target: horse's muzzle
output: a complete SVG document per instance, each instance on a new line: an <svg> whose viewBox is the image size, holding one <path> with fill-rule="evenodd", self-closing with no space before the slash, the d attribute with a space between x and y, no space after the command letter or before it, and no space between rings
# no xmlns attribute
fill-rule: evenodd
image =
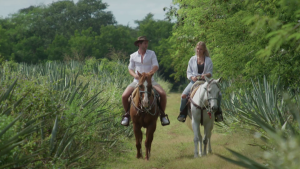
<svg viewBox="0 0 300 169"><path fill-rule="evenodd" d="M218 107L216 106L212 106L211 108L213 112L217 111Z"/></svg>
<svg viewBox="0 0 300 169"><path fill-rule="evenodd" d="M143 101L142 99L142 106L146 108L150 107L149 106L149 100L148 99L144 99Z"/></svg>

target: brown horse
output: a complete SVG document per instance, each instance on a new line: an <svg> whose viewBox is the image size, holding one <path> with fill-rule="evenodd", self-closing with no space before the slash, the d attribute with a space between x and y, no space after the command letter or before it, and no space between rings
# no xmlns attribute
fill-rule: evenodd
<svg viewBox="0 0 300 169"><path fill-rule="evenodd" d="M139 79L140 77L138 87L134 91L132 95L132 100L130 110L130 114L133 124L133 128L136 140L137 155L135 156L138 158L143 158L141 146L142 140L143 135L141 129L142 127L146 128L146 138L145 143L146 151L146 155L145 160L149 160L150 156L151 146L153 139L155 130L156 130L157 119L159 115L159 109L157 100L152 89L151 76L152 78L153 74L142 73L141 75L138 71ZM145 88L145 81L147 82L147 86Z"/></svg>

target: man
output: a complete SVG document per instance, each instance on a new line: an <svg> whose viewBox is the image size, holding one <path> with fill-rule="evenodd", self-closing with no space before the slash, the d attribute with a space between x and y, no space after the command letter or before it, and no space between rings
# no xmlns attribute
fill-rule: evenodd
<svg viewBox="0 0 300 169"><path fill-rule="evenodd" d="M147 50L149 40L144 36L142 36L137 38L139 39L133 43L135 44L133 45L138 46L138 51L137 51L130 55L130 62L128 67L130 75L134 77L134 81L126 88L122 96L122 101L124 109L126 113L123 117L121 124L128 127L129 123L130 113L129 114L130 106L128 102L128 99L133 91L137 85L139 81L139 77L137 74L137 70L141 73L145 72L146 73L155 73L158 69L159 67L156 55L155 55L154 51L150 50ZM154 81L154 79L152 76L152 84L153 86L159 94L160 96L161 113L160 117L162 126L171 124L170 123L164 112L165 111L167 99L166 98L166 93L158 83Z"/></svg>

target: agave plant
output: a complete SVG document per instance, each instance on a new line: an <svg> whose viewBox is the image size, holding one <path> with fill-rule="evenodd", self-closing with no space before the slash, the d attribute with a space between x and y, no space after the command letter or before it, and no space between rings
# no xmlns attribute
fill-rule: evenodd
<svg viewBox="0 0 300 169"><path fill-rule="evenodd" d="M32 158L37 155L36 153L30 154L25 154L21 152L15 154L13 153L17 148L26 144L26 137L35 132L38 128L39 124L32 124L27 126L19 131L15 131L14 126L17 121L23 116L22 114L15 118L11 117L10 115L12 108L16 108L21 102L23 98L19 100L10 107L5 105L3 102L11 95L12 91L18 81L16 79L8 88L7 90L3 92L0 96L0 113L1 118L0 130L1 128L0 135L0 168L4 168L17 167L25 165L31 162Z"/></svg>
<svg viewBox="0 0 300 169"><path fill-rule="evenodd" d="M18 125L19 138L26 139L26 142L19 141L6 148L8 153L13 151L19 156L8 156L4 151L0 150L4 155L1 157L11 157L9 163L6 159L6 167L11 166L15 167L26 166L30 168L36 168L48 166L53 168L66 167L91 167L94 165L83 161L94 154L94 146L101 144L104 149L113 148L118 145L118 140L123 136L132 136L132 127L125 128L119 125L119 121L120 113L122 109L120 100L121 94L126 86L133 80L127 72L128 67L121 62L110 63L105 61L91 61L88 65L82 62L71 61L67 63L59 62L49 62L35 65L31 65L23 63L19 64L9 64L7 63L0 68L0 77L2 86L15 77L17 77L23 81L16 86L16 80L0 97L0 103L6 99L11 98L13 91L18 91L17 96L10 99L9 104L0 104L0 116L10 117L5 124L1 122L1 137L0 147L2 144L2 138L12 141L11 138L17 139L15 133L9 132ZM18 117L15 112L23 112L22 116ZM27 91L24 97L20 95L21 91ZM108 155L103 152L96 152L103 154L104 157ZM23 158L24 153L28 159ZM33 152L30 156L28 152ZM30 100L36 99L34 102ZM31 156L37 154L37 156Z"/></svg>
<svg viewBox="0 0 300 169"><path fill-rule="evenodd" d="M280 128L286 122L290 115L283 96L284 95L283 90L281 90L279 81L274 84L267 82L266 78L265 76L262 84L259 80L256 84L253 80L252 83L253 88L250 90L245 89L232 92L229 98L223 101L222 106L224 107L225 121L226 124L231 124L237 122L241 124L248 125L248 129L255 130L261 128L251 117L254 116L259 117L265 122L272 126ZM223 126L227 126L223 124Z"/></svg>
<svg viewBox="0 0 300 169"><path fill-rule="evenodd" d="M243 95L239 94L236 99L232 93L231 98L233 99L225 101L226 109L231 110L226 113L231 115L226 118L236 121L242 122L249 125L250 128L255 131L255 136L262 139L270 148L266 150L262 157L265 161L265 163L261 164L232 150L228 149L232 154L236 156L239 160L234 160L218 154L218 156L237 165L247 168L256 168L260 169L271 168L299 168L299 163L298 159L300 158L299 152L300 148L300 133L299 126L300 122L299 109L300 104L298 94L294 97L288 93L282 92L283 90L278 83L275 85L269 84L265 77L263 85L260 82L256 83L252 82L253 87L253 91L248 91ZM235 116L237 118L231 118Z"/></svg>

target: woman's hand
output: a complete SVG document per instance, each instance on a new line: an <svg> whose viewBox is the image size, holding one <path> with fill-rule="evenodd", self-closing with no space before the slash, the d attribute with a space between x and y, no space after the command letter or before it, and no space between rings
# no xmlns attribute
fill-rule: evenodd
<svg viewBox="0 0 300 169"><path fill-rule="evenodd" d="M205 74L203 74L201 75L201 79L205 79L205 75L208 79L209 78L211 77L211 74L209 73Z"/></svg>
<svg viewBox="0 0 300 169"><path fill-rule="evenodd" d="M195 82L197 81L197 77L193 76L193 77L190 78Z"/></svg>

